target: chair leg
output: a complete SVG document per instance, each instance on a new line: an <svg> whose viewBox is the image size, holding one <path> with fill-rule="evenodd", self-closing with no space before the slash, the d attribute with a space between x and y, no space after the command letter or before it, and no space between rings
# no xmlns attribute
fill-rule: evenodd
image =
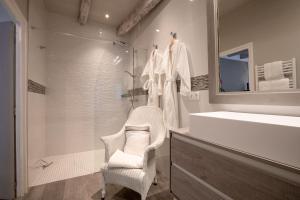
<svg viewBox="0 0 300 200"><path fill-rule="evenodd" d="M153 182L153 184L156 186L158 183L158 179L156 175Z"/></svg>
<svg viewBox="0 0 300 200"><path fill-rule="evenodd" d="M104 187L101 191L101 200L104 200L105 198L106 192L105 185Z"/></svg>

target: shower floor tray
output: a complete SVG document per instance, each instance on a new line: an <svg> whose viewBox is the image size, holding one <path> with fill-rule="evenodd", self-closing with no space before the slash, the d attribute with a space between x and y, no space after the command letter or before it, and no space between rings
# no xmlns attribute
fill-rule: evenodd
<svg viewBox="0 0 300 200"><path fill-rule="evenodd" d="M42 159L48 162L52 162L54 163L45 168L40 167L37 171L34 178L29 185L30 187L49 183L77 177L95 173L100 171L101 167L104 163L104 149L96 150L76 153L46 157Z"/></svg>

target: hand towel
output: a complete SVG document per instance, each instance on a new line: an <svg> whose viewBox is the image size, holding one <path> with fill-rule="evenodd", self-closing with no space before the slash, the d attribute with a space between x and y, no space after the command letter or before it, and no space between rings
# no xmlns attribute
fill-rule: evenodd
<svg viewBox="0 0 300 200"><path fill-rule="evenodd" d="M276 80L264 81L260 81L259 84L259 91L270 91L285 90L290 89L289 86L289 79L287 78L283 78L285 79Z"/></svg>
<svg viewBox="0 0 300 200"><path fill-rule="evenodd" d="M277 62L268 63L264 65L264 73L265 79L266 81L273 80L283 79L284 77L283 70L283 66L282 61L275 61Z"/></svg>
<svg viewBox="0 0 300 200"><path fill-rule="evenodd" d="M123 151L117 150L111 157L108 162L108 167L111 168L123 168L138 169L143 167L143 157L138 156L125 153Z"/></svg>

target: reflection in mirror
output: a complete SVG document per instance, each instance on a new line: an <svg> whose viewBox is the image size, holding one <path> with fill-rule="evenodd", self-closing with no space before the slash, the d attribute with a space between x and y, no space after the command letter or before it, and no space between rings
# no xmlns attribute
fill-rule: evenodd
<svg viewBox="0 0 300 200"><path fill-rule="evenodd" d="M300 87L300 80L296 78L299 77L300 69L297 69L297 63L300 59L300 42L299 38L300 32L300 0L219 0L219 69L217 69L219 76L219 92L276 92L289 91Z"/></svg>
<svg viewBox="0 0 300 200"><path fill-rule="evenodd" d="M220 53L220 92L231 92L246 91L250 91L250 83L253 83L252 77L253 77L253 67L252 65L253 61L252 48L253 48L251 43L248 44L229 50ZM253 84L251 86L251 92L253 89Z"/></svg>

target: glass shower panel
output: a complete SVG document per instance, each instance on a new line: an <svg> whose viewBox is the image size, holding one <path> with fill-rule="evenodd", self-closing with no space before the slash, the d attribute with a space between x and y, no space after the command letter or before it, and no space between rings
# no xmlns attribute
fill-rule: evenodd
<svg viewBox="0 0 300 200"><path fill-rule="evenodd" d="M143 84L141 80L141 76L146 65L148 58L148 49L139 48L135 48L134 51L134 75L135 73L134 87L136 91L135 94L135 99L134 103L135 107L143 106L147 104L147 95L144 94L146 94L144 90L143 92Z"/></svg>
<svg viewBox="0 0 300 200"><path fill-rule="evenodd" d="M126 100L122 99L121 95L126 91L122 81L124 74L124 70L129 66L129 48L117 45L113 45L113 41L106 41L77 37L72 35L52 33L48 33L47 66L47 109L47 142L54 145L49 145L48 152L51 154L57 154L95 150L96 156L94 156L94 165L84 166L98 168L103 161L104 157L104 147L100 139L100 137L118 132L126 121L129 104Z"/></svg>

